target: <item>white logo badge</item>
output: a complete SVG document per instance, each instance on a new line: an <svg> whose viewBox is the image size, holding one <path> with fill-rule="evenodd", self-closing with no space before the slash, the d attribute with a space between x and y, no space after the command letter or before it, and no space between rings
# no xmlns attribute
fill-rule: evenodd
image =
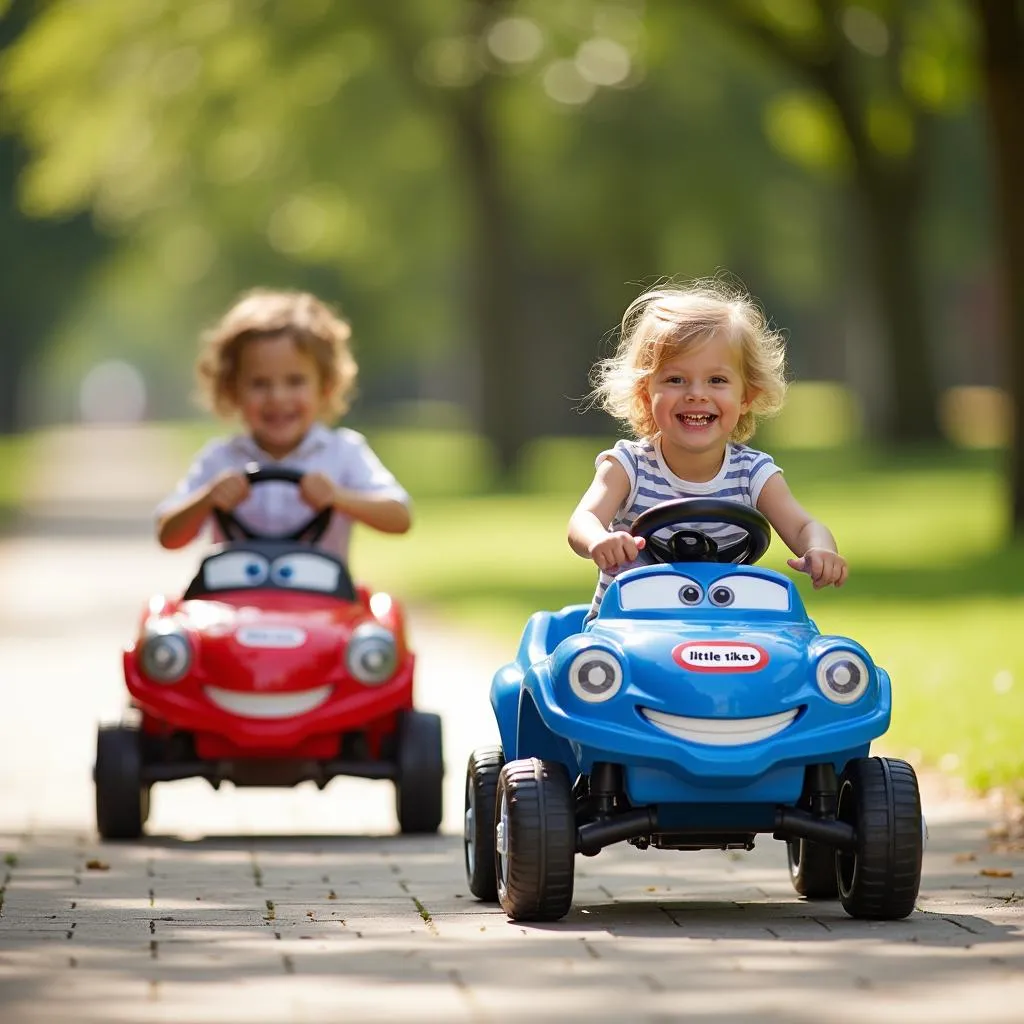
<svg viewBox="0 0 1024 1024"><path fill-rule="evenodd" d="M740 642L718 641L682 643L672 650L673 659L682 667L696 671L723 672L754 671L761 668L769 662L768 653L758 645Z"/></svg>
<svg viewBox="0 0 1024 1024"><path fill-rule="evenodd" d="M243 626L236 631L235 637L239 644L247 647L260 648L289 649L296 648L303 645L306 641L306 633L302 628L285 626Z"/></svg>

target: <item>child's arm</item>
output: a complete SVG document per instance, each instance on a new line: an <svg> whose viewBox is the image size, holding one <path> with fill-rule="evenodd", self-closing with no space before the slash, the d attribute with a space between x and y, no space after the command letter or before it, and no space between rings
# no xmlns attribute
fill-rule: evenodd
<svg viewBox="0 0 1024 1024"><path fill-rule="evenodd" d="M195 492L176 507L170 509L161 516L157 525L157 539L164 548L175 549L183 547L196 537L214 508L229 512L248 497L251 489L245 474L230 470L222 473L208 485Z"/></svg>
<svg viewBox="0 0 1024 1024"><path fill-rule="evenodd" d="M330 507L356 520L382 532L399 534L407 532L411 525L411 513L407 504L389 495L346 489L337 486L326 474L316 472L304 474L300 484L300 489L303 500L314 509L319 510Z"/></svg>
<svg viewBox="0 0 1024 1024"><path fill-rule="evenodd" d="M834 537L825 525L812 517L796 500L781 473L775 473L764 485L756 505L797 557L786 562L792 569L810 574L815 589L832 584L838 587L846 581L848 569L846 561L838 552Z"/></svg>
<svg viewBox="0 0 1024 1024"><path fill-rule="evenodd" d="M645 543L625 531L609 532L608 525L629 494L630 482L626 472L616 460L606 457L598 466L593 480L569 520L568 539L570 547L580 556L592 559L600 569L610 569L635 559Z"/></svg>

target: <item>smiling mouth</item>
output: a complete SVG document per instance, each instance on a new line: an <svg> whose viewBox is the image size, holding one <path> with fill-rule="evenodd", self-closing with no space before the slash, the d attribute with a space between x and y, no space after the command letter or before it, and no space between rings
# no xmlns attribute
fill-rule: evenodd
<svg viewBox="0 0 1024 1024"><path fill-rule="evenodd" d="M329 697L333 688L329 684L311 690L279 694L260 694L246 693L210 686L204 687L205 696L216 706L241 717L261 719L278 719L298 716L321 706Z"/></svg>
<svg viewBox="0 0 1024 1024"><path fill-rule="evenodd" d="M779 733L789 726L798 715L800 708L794 708L773 715L750 718L698 718L675 715L641 707L640 712L652 725L678 738L694 743L716 746L737 746L761 741Z"/></svg>
<svg viewBox="0 0 1024 1024"><path fill-rule="evenodd" d="M690 427L704 427L709 426L712 422L718 418L716 414L710 413L691 413L677 415L677 419L685 426Z"/></svg>

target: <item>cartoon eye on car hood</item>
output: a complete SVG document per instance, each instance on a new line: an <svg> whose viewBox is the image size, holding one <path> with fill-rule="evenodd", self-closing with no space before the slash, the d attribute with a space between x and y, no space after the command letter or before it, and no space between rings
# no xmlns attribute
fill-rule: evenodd
<svg viewBox="0 0 1024 1024"><path fill-rule="evenodd" d="M612 618L656 621L670 618L677 623L682 616L686 622L724 625L732 621L785 620L804 623L809 621L798 591L790 580L768 570L749 566L696 563L648 566L631 569L619 575L611 584L605 594L598 613L598 623Z"/></svg>
<svg viewBox="0 0 1024 1024"><path fill-rule="evenodd" d="M185 599L228 592L260 589L308 592L333 597L343 601L354 601L356 592L346 566L336 557L322 550L310 548L296 550L294 545L254 541L248 543L223 545L203 559L196 576L185 593Z"/></svg>

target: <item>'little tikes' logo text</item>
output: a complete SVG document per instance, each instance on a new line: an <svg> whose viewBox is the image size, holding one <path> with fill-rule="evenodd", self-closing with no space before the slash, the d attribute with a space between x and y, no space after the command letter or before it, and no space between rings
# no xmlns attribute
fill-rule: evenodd
<svg viewBox="0 0 1024 1024"><path fill-rule="evenodd" d="M306 631L298 627L284 626L265 626L247 625L238 629L235 634L235 640L244 647L279 649L290 649L299 647L305 644L307 637Z"/></svg>
<svg viewBox="0 0 1024 1024"><path fill-rule="evenodd" d="M672 651L672 658L682 667L693 671L716 672L737 672L758 670L767 665L769 658L767 651L757 645L739 642L721 641L679 643Z"/></svg>

